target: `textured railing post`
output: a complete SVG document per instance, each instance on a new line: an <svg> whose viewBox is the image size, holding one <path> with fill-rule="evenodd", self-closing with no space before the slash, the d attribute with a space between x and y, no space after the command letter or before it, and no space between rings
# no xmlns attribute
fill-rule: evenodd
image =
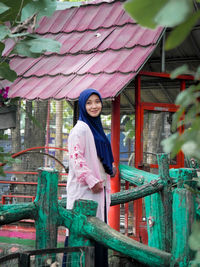
<svg viewBox="0 0 200 267"><path fill-rule="evenodd" d="M86 238L82 235L80 235L81 230L87 219L88 218L84 216L96 216L97 207L98 203L93 201L87 200L81 200L83 199L74 202L73 212L77 214L76 218L71 225L70 229L69 242L69 246L75 247L76 246L91 246L93 245L92 241ZM67 267L76 267L85 266L85 255L84 251L83 254L80 259L80 255L77 253L70 253L67 258L68 263Z"/></svg>
<svg viewBox="0 0 200 267"><path fill-rule="evenodd" d="M36 249L53 248L57 247L57 235L58 213L58 199L57 195L58 173L57 171L49 168L40 168L39 171L38 182L37 193L36 198L34 203L37 207L37 215L35 219L36 235ZM37 263L39 267L40 265L39 260L37 257ZM43 263L45 259L43 256L42 261Z"/></svg>
<svg viewBox="0 0 200 267"><path fill-rule="evenodd" d="M148 241L148 246L153 247L169 252L171 251L172 235L172 205L171 184L171 180L169 175L169 171L168 158L166 154L160 154L157 156L159 168L159 176L162 181L163 186L163 190L150 196L145 197L145 205L147 221Z"/></svg>
<svg viewBox="0 0 200 267"><path fill-rule="evenodd" d="M167 155L163 154L158 156L159 170L159 174L155 177L145 172L137 170L138 173L150 179L148 187L156 186L156 190L163 190L159 193L155 193L149 201L148 226L151 235L149 239L153 237L152 248L131 239L114 230L96 217L97 203L93 201L79 200L75 202L73 210L68 210L63 207L63 201L57 201L57 190L58 174L55 170L44 168L39 171L37 194L34 203L29 203L6 205L0 208L0 225L11 223L27 218L33 218L36 222L36 249L49 248L55 248L57 244L57 227L62 225L70 229L69 246L91 246L94 239L108 247L150 266L176 266L178 262L180 267L186 267L189 262L189 256L188 239L192 222L195 216L194 201L192 194L184 188L186 184L193 186L194 180L192 178L197 176L196 171L189 169L170 169L170 176ZM85 258L83 250L80 257L77 253L69 254L68 267L77 267L84 266L84 263L92 261L93 256L93 252L90 253L91 258ZM172 227L171 210L171 193L173 188L173 245L172 254L165 251L171 246L172 239L171 231ZM37 255L35 267L46 266L47 255L43 255L39 260ZM147 195L145 184L140 190L140 197ZM21 266L29 260L27 256L20 261ZM130 195L127 195L127 199L123 198L123 202L130 201ZM139 198L135 191L133 197ZM155 191L152 187L148 193ZM145 203L148 207L146 199L149 197L145 197ZM156 244L156 237L160 240ZM56 259L53 254L52 260ZM158 181L153 181L152 178ZM173 187L171 181L173 180Z"/></svg>
<svg viewBox="0 0 200 267"><path fill-rule="evenodd" d="M178 169L176 175L178 175L177 180L177 188L174 189L173 194L173 203L172 207L173 211L173 235L172 258L172 262L171 266L174 266L174 261L178 262L180 267L185 267L189 266L190 259L191 253L190 249L188 245L188 240L191 233L191 227L193 222L195 218L195 198L194 194L185 188L184 187L184 183L191 187L195 186L196 182L191 179L195 177L194 170L188 169Z"/></svg>
<svg viewBox="0 0 200 267"><path fill-rule="evenodd" d="M170 252L172 248L172 181L169 174L169 168L168 155L166 154L158 154L157 157L159 169L159 175L163 182L164 186L163 191L162 189L161 194L163 209L163 217L160 218L162 222L162 227L161 231L164 238L164 250L168 252Z"/></svg>

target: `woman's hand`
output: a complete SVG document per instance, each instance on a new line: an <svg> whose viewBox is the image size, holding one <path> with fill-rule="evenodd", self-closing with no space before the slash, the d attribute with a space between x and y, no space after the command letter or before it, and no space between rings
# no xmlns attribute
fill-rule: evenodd
<svg viewBox="0 0 200 267"><path fill-rule="evenodd" d="M91 189L93 193L100 193L103 189L103 181L99 181L101 182L96 183Z"/></svg>
<svg viewBox="0 0 200 267"><path fill-rule="evenodd" d="M113 163L112 167L113 165L113 175L112 173L111 178L115 177L116 173L117 173L117 169L114 163Z"/></svg>

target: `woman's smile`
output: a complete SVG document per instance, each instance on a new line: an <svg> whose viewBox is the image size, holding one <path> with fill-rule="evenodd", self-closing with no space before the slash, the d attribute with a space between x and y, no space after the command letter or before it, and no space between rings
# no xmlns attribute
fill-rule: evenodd
<svg viewBox="0 0 200 267"><path fill-rule="evenodd" d="M97 94L92 94L88 99L86 103L86 110L88 114L92 117L96 117L100 115L102 108L102 104L100 99Z"/></svg>

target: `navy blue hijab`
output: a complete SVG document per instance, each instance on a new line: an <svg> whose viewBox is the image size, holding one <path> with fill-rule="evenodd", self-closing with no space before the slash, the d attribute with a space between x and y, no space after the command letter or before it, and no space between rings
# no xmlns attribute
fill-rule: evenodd
<svg viewBox="0 0 200 267"><path fill-rule="evenodd" d="M114 162L113 156L110 143L104 132L101 121L100 116L96 117L92 117L87 113L86 108L86 103L88 99L92 94L96 94L100 99L100 100L102 104L102 100L101 96L98 91L97 91L93 89L86 89L80 94L79 101L79 120L85 122L90 128L93 134L95 142L98 157L99 157L103 165L104 169L107 174L112 175L113 173L112 163Z"/></svg>

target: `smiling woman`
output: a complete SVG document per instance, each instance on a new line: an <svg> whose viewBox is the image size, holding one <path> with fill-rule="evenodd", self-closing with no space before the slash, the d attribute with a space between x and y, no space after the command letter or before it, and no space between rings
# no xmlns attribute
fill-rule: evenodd
<svg viewBox="0 0 200 267"><path fill-rule="evenodd" d="M92 117L98 117L100 115L102 108L102 103L98 95L94 94L92 94L88 99L85 106L86 108L87 113Z"/></svg>
<svg viewBox="0 0 200 267"><path fill-rule="evenodd" d="M108 215L108 211L110 204L110 176L115 176L115 169L113 166L113 157L110 143L105 134L102 125L100 115L102 108L102 101L100 93L93 89L86 89L80 94L79 101L79 119L77 123L71 131L68 139L69 161L69 172L67 184L67 209L72 209L75 201L79 199L92 200L98 203L97 213L96 216L102 221L107 222ZM95 267L108 266L107 249L101 245L95 244ZM70 233L69 235L69 245L70 243Z"/></svg>

